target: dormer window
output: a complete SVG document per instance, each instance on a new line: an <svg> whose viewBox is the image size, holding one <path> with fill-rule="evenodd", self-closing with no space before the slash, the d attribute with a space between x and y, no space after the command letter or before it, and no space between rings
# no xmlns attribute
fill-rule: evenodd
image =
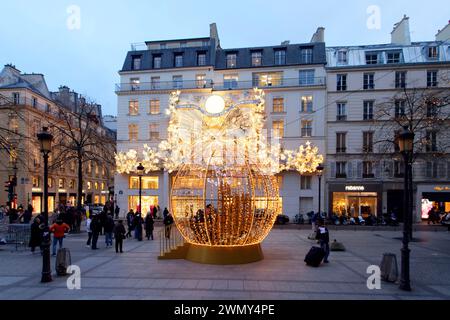
<svg viewBox="0 0 450 320"><path fill-rule="evenodd" d="M347 56L347 51L345 50L339 50L337 54L337 58L338 64L346 64L348 63Z"/></svg>
<svg viewBox="0 0 450 320"><path fill-rule="evenodd" d="M183 54L175 54L175 67L183 67Z"/></svg>
<svg viewBox="0 0 450 320"><path fill-rule="evenodd" d="M132 70L140 70L141 68L141 64L142 56L133 56L132 59Z"/></svg>
<svg viewBox="0 0 450 320"><path fill-rule="evenodd" d="M252 65L253 67L257 67L262 65L262 52L260 51L253 51L251 55L252 59Z"/></svg>
<svg viewBox="0 0 450 320"><path fill-rule="evenodd" d="M379 54L377 53L366 53L366 64L371 65L380 63L379 62Z"/></svg>
<svg viewBox="0 0 450 320"><path fill-rule="evenodd" d="M438 47L436 46L430 46L432 47L428 47L428 59L438 59Z"/></svg>
<svg viewBox="0 0 450 320"><path fill-rule="evenodd" d="M300 55L300 59L302 64L311 64L313 61L313 49L311 48L301 48Z"/></svg>
<svg viewBox="0 0 450 320"><path fill-rule="evenodd" d="M282 49L283 50L276 50L275 53L275 65L285 65L286 63L286 50Z"/></svg>
<svg viewBox="0 0 450 320"><path fill-rule="evenodd" d="M227 68L236 68L237 64L237 54L235 53L228 53L227 56Z"/></svg>
<svg viewBox="0 0 450 320"><path fill-rule="evenodd" d="M400 52L387 52L387 63L390 64L396 64L401 63L402 57L402 53Z"/></svg>
<svg viewBox="0 0 450 320"><path fill-rule="evenodd" d="M161 56L157 55L159 56L153 56L153 68L155 69L159 69L161 68L161 64L162 60Z"/></svg>
<svg viewBox="0 0 450 320"><path fill-rule="evenodd" d="M206 53L204 52L199 52L197 55L197 65L200 66L205 66L206 64Z"/></svg>

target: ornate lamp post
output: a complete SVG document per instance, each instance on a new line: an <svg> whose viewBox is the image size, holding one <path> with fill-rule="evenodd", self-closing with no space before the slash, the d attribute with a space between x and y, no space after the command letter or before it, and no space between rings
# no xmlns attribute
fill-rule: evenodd
<svg viewBox="0 0 450 320"><path fill-rule="evenodd" d="M397 140L400 151L404 158L405 169L404 180L404 216L403 239L401 271L400 289L411 292L410 279L410 250L408 246L410 239L410 231L412 224L412 205L409 194L413 191L410 188L410 181L412 181L412 160L414 137L416 136L405 125L403 132L399 135Z"/></svg>
<svg viewBox="0 0 450 320"><path fill-rule="evenodd" d="M318 190L318 208L319 216L321 213L321 181L323 173L324 167L322 164L319 164L316 169L317 174L319 183Z"/></svg>
<svg viewBox="0 0 450 320"><path fill-rule="evenodd" d="M137 173L139 177L139 213L142 214L142 176L144 175L144 171L145 169L143 166L141 162L137 168Z"/></svg>
<svg viewBox="0 0 450 320"><path fill-rule="evenodd" d="M52 281L50 261L50 236L48 224L49 217L48 216L48 164L49 154L51 151L51 147L53 136L48 132L48 128L44 127L42 132L37 135L37 137L40 143L40 149L44 159L44 204L43 210L44 216L44 222L45 226L44 230L43 247L43 260L42 277L41 282L46 283Z"/></svg>

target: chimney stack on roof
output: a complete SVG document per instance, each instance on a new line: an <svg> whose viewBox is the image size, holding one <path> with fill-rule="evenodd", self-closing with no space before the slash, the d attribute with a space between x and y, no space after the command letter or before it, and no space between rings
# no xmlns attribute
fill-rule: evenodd
<svg viewBox="0 0 450 320"><path fill-rule="evenodd" d="M314 33L310 42L312 43L319 42L325 42L325 28L323 27L319 27L315 33Z"/></svg>
<svg viewBox="0 0 450 320"><path fill-rule="evenodd" d="M441 30L438 30L438 32L436 35L436 41L450 42L450 20L447 25Z"/></svg>
<svg viewBox="0 0 450 320"><path fill-rule="evenodd" d="M410 18L405 15L404 15L403 19L399 22L394 25L394 29L391 33L391 42L392 44L403 45L411 45L411 40L409 23L409 19Z"/></svg>
<svg viewBox="0 0 450 320"><path fill-rule="evenodd" d="M216 23L211 23L210 26L210 38L215 40L215 44L216 48L220 47L220 41L219 37L218 30Z"/></svg>

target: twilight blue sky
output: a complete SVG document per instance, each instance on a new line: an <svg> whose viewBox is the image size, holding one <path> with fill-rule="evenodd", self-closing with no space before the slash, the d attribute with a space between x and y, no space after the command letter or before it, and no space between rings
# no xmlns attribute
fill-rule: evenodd
<svg viewBox="0 0 450 320"><path fill-rule="evenodd" d="M103 114L116 114L116 97L114 93L114 84L120 81L117 72L121 67L131 43L153 40L209 36L209 23L217 22L222 48L275 45L287 40L296 43L308 42L318 26L326 27L326 41L328 46L354 44L389 43L393 24L401 19L404 13L409 16L413 41L433 40L437 30L443 28L450 18L450 12L447 0L429 0L425 2L406 0L352 0L334 1L330 0L314 1L286 0L229 0L225 1L213 0L136 0L130 1L108 0L43 0L35 1L18 0L12 1L0 0L0 66L11 62L24 73L44 73L50 90L54 91L61 85L66 85L103 105ZM368 29L366 23L368 19L367 8L376 4L381 10L381 29ZM69 30L67 26L69 15L67 8L71 5L77 5L81 10L81 29Z"/></svg>

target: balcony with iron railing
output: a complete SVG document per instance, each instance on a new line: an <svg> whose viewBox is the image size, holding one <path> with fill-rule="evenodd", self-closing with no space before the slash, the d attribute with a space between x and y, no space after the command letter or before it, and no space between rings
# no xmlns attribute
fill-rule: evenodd
<svg viewBox="0 0 450 320"><path fill-rule="evenodd" d="M306 87L325 86L325 77L317 77L305 79L301 78L277 79L271 82L263 82L259 80L245 81L235 81L233 80L216 83L209 79L201 80L171 81L132 83L124 83L116 84L116 93L139 91L159 91L172 90L195 89L211 89L219 91L228 90L242 90L251 89L255 87L266 89L275 88L302 87Z"/></svg>
<svg viewBox="0 0 450 320"><path fill-rule="evenodd" d="M116 92L144 91L155 91L191 89L203 89L212 88L213 80L208 80L199 80L177 81L163 81L153 82L131 83L126 83L116 84Z"/></svg>

